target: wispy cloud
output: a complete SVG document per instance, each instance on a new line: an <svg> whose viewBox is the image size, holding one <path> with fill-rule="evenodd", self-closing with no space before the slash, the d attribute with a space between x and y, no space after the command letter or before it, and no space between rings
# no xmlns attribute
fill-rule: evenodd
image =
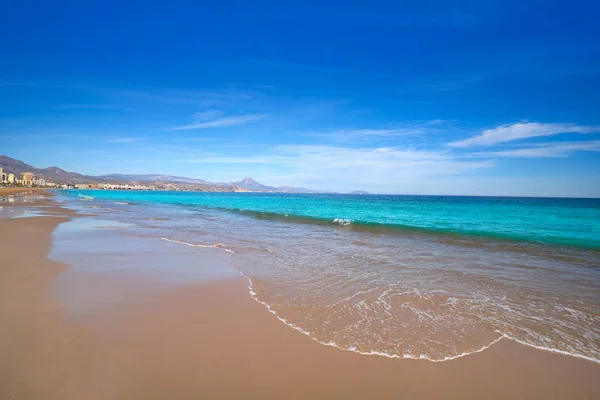
<svg viewBox="0 0 600 400"><path fill-rule="evenodd" d="M230 127L230 126L243 125L257 122L263 119L268 115L265 114L249 114L245 115L236 116L219 118L211 121L201 122L191 124L178 127L167 128L167 130L173 131L202 129Z"/></svg>
<svg viewBox="0 0 600 400"><path fill-rule="evenodd" d="M218 138L212 137L194 137L192 138L176 138L170 139L171 141L176 142L213 142L218 141Z"/></svg>
<svg viewBox="0 0 600 400"><path fill-rule="evenodd" d="M104 105L82 104L66 104L64 105L60 105L53 107L56 109L68 110L81 109L88 109L105 110L128 111L135 111L131 108L121 107L108 105Z"/></svg>
<svg viewBox="0 0 600 400"><path fill-rule="evenodd" d="M492 129L484 130L481 134L465 140L449 143L451 147L462 148L476 146L489 146L502 143L529 138L537 137L550 136L567 133L574 133L587 134L600 132L600 126L586 126L564 123L548 123L526 122L514 123L516 124L502 125Z"/></svg>
<svg viewBox="0 0 600 400"><path fill-rule="evenodd" d="M423 134L424 130L419 127L407 127L383 129L338 129L317 133L317 135L333 138L342 139L378 138L418 135Z"/></svg>
<svg viewBox="0 0 600 400"><path fill-rule="evenodd" d="M142 138L136 137L132 137L128 138L113 138L107 139L107 142L116 143L131 143L136 142L142 140Z"/></svg>
<svg viewBox="0 0 600 400"><path fill-rule="evenodd" d="M38 84L34 82L29 82L11 81L0 81L0 86L38 86Z"/></svg>
<svg viewBox="0 0 600 400"><path fill-rule="evenodd" d="M274 146L267 154L234 157L230 156L205 157L177 160L184 163L242 165L249 167L259 165L265 166L271 175L276 171L290 181L303 185L315 185L324 189L331 187L372 187L386 184L401 187L402 183L417 182L423 177L457 175L471 173L484 168L494 167L494 162L486 160L461 160L445 152L426 151L394 147L364 148L354 148L311 145Z"/></svg>
<svg viewBox="0 0 600 400"><path fill-rule="evenodd" d="M218 110L211 109L206 111L195 113L194 115L194 119L199 122L214 120L224 114L222 111Z"/></svg>
<svg viewBox="0 0 600 400"><path fill-rule="evenodd" d="M596 140L594 141L568 142L561 142L547 143L531 147L491 152L474 153L473 156L477 156L489 158L497 157L510 158L563 158L571 156L574 153L580 151L591 151L600 152L600 140Z"/></svg>
<svg viewBox="0 0 600 400"><path fill-rule="evenodd" d="M402 92L409 91L445 92L456 91L468 86L478 83L484 79L485 77L481 75L473 75L475 76L459 77L453 79L441 80L437 82L411 84L411 85L401 90Z"/></svg>
<svg viewBox="0 0 600 400"><path fill-rule="evenodd" d="M429 134L438 133L452 128L452 121L437 119L426 121L419 121L401 124L394 124L384 128L348 129L336 129L314 132L300 132L299 134L319 136L340 142L349 141L363 141L383 139L389 138L389 139L401 137L418 136Z"/></svg>

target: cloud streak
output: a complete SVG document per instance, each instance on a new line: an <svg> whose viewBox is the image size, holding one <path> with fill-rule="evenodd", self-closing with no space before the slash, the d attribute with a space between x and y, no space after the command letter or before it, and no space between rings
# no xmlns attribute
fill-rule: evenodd
<svg viewBox="0 0 600 400"><path fill-rule="evenodd" d="M359 141L379 140L392 139L402 137L422 136L424 135L441 133L453 128L453 121L437 119L426 121L418 121L401 124L391 124L384 128L346 129L334 129L325 131L309 132L299 132L302 134L321 137L334 140L338 142Z"/></svg>
<svg viewBox="0 0 600 400"><path fill-rule="evenodd" d="M491 157L516 158L565 158L570 156L574 153L580 151L589 151L600 152L600 140L594 141L570 142L561 142L549 143L533 147L529 147L502 151L475 153L472 155L490 158Z"/></svg>
<svg viewBox="0 0 600 400"><path fill-rule="evenodd" d="M107 139L107 142L116 143L131 143L136 142L142 140L142 138L136 137L133 137L129 138L115 138Z"/></svg>
<svg viewBox="0 0 600 400"><path fill-rule="evenodd" d="M59 105L54 107L55 109L66 110L86 109L97 110L105 110L126 111L134 111L134 109L130 108L114 106L106 105L82 104L65 104L63 105Z"/></svg>
<svg viewBox="0 0 600 400"><path fill-rule="evenodd" d="M186 163L239 165L248 168L259 165L273 176L273 170L295 184L312 185L328 190L334 187L371 187L385 185L396 186L399 191L405 183L417 183L425 177L440 177L467 174L495 166L493 162L486 160L466 160L458 159L448 153L399 148L354 148L312 145L284 145L272 147L267 154L234 157L230 156L214 156L177 160Z"/></svg>
<svg viewBox="0 0 600 400"><path fill-rule="evenodd" d="M453 142L449 144L451 147L460 148L464 148L478 146L491 146L497 144L518 140L537 137L550 136L567 133L589 134L600 132L600 126L586 126L573 124L559 123L520 122L514 124L502 125L492 129L484 130L481 134L465 140Z"/></svg>
<svg viewBox="0 0 600 400"><path fill-rule="evenodd" d="M194 114L194 119L199 122L208 121L213 120L223 115L223 111L216 110L212 109L205 111Z"/></svg>
<svg viewBox="0 0 600 400"><path fill-rule="evenodd" d="M221 128L240 125L243 125L257 122L265 118L268 114L248 114L244 115L220 118L209 121L202 121L187 125L176 127L166 129L170 131L193 130L216 128Z"/></svg>

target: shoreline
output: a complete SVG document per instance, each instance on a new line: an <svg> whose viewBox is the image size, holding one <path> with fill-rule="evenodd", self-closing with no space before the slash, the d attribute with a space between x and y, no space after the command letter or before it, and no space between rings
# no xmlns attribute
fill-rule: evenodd
<svg viewBox="0 0 600 400"><path fill-rule="evenodd" d="M37 192L44 192L48 189L42 188L36 188L20 187L22 188L16 187L0 187L0 195L18 195L26 193Z"/></svg>
<svg viewBox="0 0 600 400"><path fill-rule="evenodd" d="M28 203L27 207L45 206L44 212L52 210L52 215L0 220L0 247L3 260L0 275L0 398L120 399L224 397L277 398L362 398L369 397L396 398L400 396L410 398L592 398L600 396L599 367L596 363L501 340L484 351L447 362L370 357L320 344L284 325L248 295L247 281L242 276L209 282L168 286L141 301L128 301L118 308L89 313L92 322L70 319L68 307L53 296L51 290L59 276L73 267L47 259L56 227L79 215L58 206L50 199ZM88 281L81 280L88 272L84 268L71 285L103 279L98 285L105 295L112 295L111 287L123 281L122 277L95 275ZM125 292L147 289L148 283L133 273ZM199 264L208 259L198 251ZM148 255L139 253L140 263ZM175 250L173 263L180 261Z"/></svg>

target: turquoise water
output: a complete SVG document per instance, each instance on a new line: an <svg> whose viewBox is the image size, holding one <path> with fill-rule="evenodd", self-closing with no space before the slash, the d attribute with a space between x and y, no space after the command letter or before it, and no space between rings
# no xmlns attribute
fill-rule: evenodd
<svg viewBox="0 0 600 400"><path fill-rule="evenodd" d="M529 346L600 363L600 200L566 199L290 194L103 191L59 191L66 205L97 217L130 225L129 235L140 235L190 250L212 247L228 252L227 266L241 273L249 281L249 295L269 309L281 322L323 344L363 354L444 361L482 351L500 340L512 340ZM119 252L128 250L125 240Z"/></svg>
<svg viewBox="0 0 600 400"><path fill-rule="evenodd" d="M253 213L259 217L280 217L301 222L328 222L366 228L414 229L442 233L453 233L557 244L600 248L600 199L528 198L371 195L327 195L243 193L139 192L127 191L74 191L66 193L73 195L92 196L99 199L209 207L233 211Z"/></svg>

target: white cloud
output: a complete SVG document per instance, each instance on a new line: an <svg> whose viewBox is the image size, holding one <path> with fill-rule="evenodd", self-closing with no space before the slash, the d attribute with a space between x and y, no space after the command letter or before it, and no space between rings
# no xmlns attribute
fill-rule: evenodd
<svg viewBox="0 0 600 400"><path fill-rule="evenodd" d="M578 133L583 134L596 133L600 132L600 126L583 126L574 124L558 123L521 122L513 124L499 126L493 129L489 129L484 131L479 135L468 139L448 144L453 147L490 146L500 143L529 138L547 136L551 136L566 133Z"/></svg>
<svg viewBox="0 0 600 400"><path fill-rule="evenodd" d="M318 136L330 139L339 142L372 140L424 135L440 133L452 128L452 121L437 119L426 121L415 121L402 124L391 124L385 128L349 129L335 129L323 131L311 132L298 132L298 134Z"/></svg>
<svg viewBox="0 0 600 400"><path fill-rule="evenodd" d="M324 131L310 132L296 132L297 135L304 136L310 136L322 138L334 142L357 142L390 139L403 136L415 136L423 134L423 130L416 127L406 127L402 128L374 129L337 129Z"/></svg>
<svg viewBox="0 0 600 400"><path fill-rule="evenodd" d="M366 129L344 130L335 130L331 132L333 135L353 137L391 137L395 136L416 135L424 134L424 130L420 127L414 126L407 126L405 127L398 127L387 129Z"/></svg>
<svg viewBox="0 0 600 400"><path fill-rule="evenodd" d="M194 115L194 119L199 122L208 121L213 120L223 115L223 112L218 110L211 109L206 111L197 113Z"/></svg>
<svg viewBox="0 0 600 400"><path fill-rule="evenodd" d="M107 105L85 104L63 104L65 105L60 105L53 107L56 109L68 110L81 109L88 109L105 110L128 111L135 111L131 108L122 107Z"/></svg>
<svg viewBox="0 0 600 400"><path fill-rule="evenodd" d="M570 142L564 142L546 143L538 146L515 149L501 151L491 152L474 153L473 156L492 157L521 158L555 158L568 157L573 153L579 151L600 151L600 140L594 141Z"/></svg>
<svg viewBox="0 0 600 400"><path fill-rule="evenodd" d="M238 165L232 170L239 171L242 167L245 174L262 179L268 184L279 185L295 185L327 190L361 189L365 190L394 192L413 191L430 177L442 177L465 174L495 166L490 160L460 160L445 152L436 152L407 149L382 147L378 148L353 148L311 145L274 146L268 153L254 156L227 157L203 157L178 161L190 163Z"/></svg>
<svg viewBox="0 0 600 400"><path fill-rule="evenodd" d="M279 146L275 148L285 155L293 156L295 166L304 168L304 164L316 170L329 171L349 171L348 177L353 180L353 173L372 175L373 178L393 179L400 176L451 175L491 166L489 162L459 161L447 153L391 147L371 148L352 148L308 145L301 146Z"/></svg>
<svg viewBox="0 0 600 400"><path fill-rule="evenodd" d="M204 129L213 128L219 128L239 125L243 125L251 123L257 122L263 119L268 115L265 114L249 114L245 115L221 118L210 121L200 122L188 125L177 127L167 129L173 131L186 130Z"/></svg>
<svg viewBox="0 0 600 400"><path fill-rule="evenodd" d="M142 138L136 137L132 137L130 138L114 138L106 140L109 142L116 143L131 143L136 142L142 140Z"/></svg>

